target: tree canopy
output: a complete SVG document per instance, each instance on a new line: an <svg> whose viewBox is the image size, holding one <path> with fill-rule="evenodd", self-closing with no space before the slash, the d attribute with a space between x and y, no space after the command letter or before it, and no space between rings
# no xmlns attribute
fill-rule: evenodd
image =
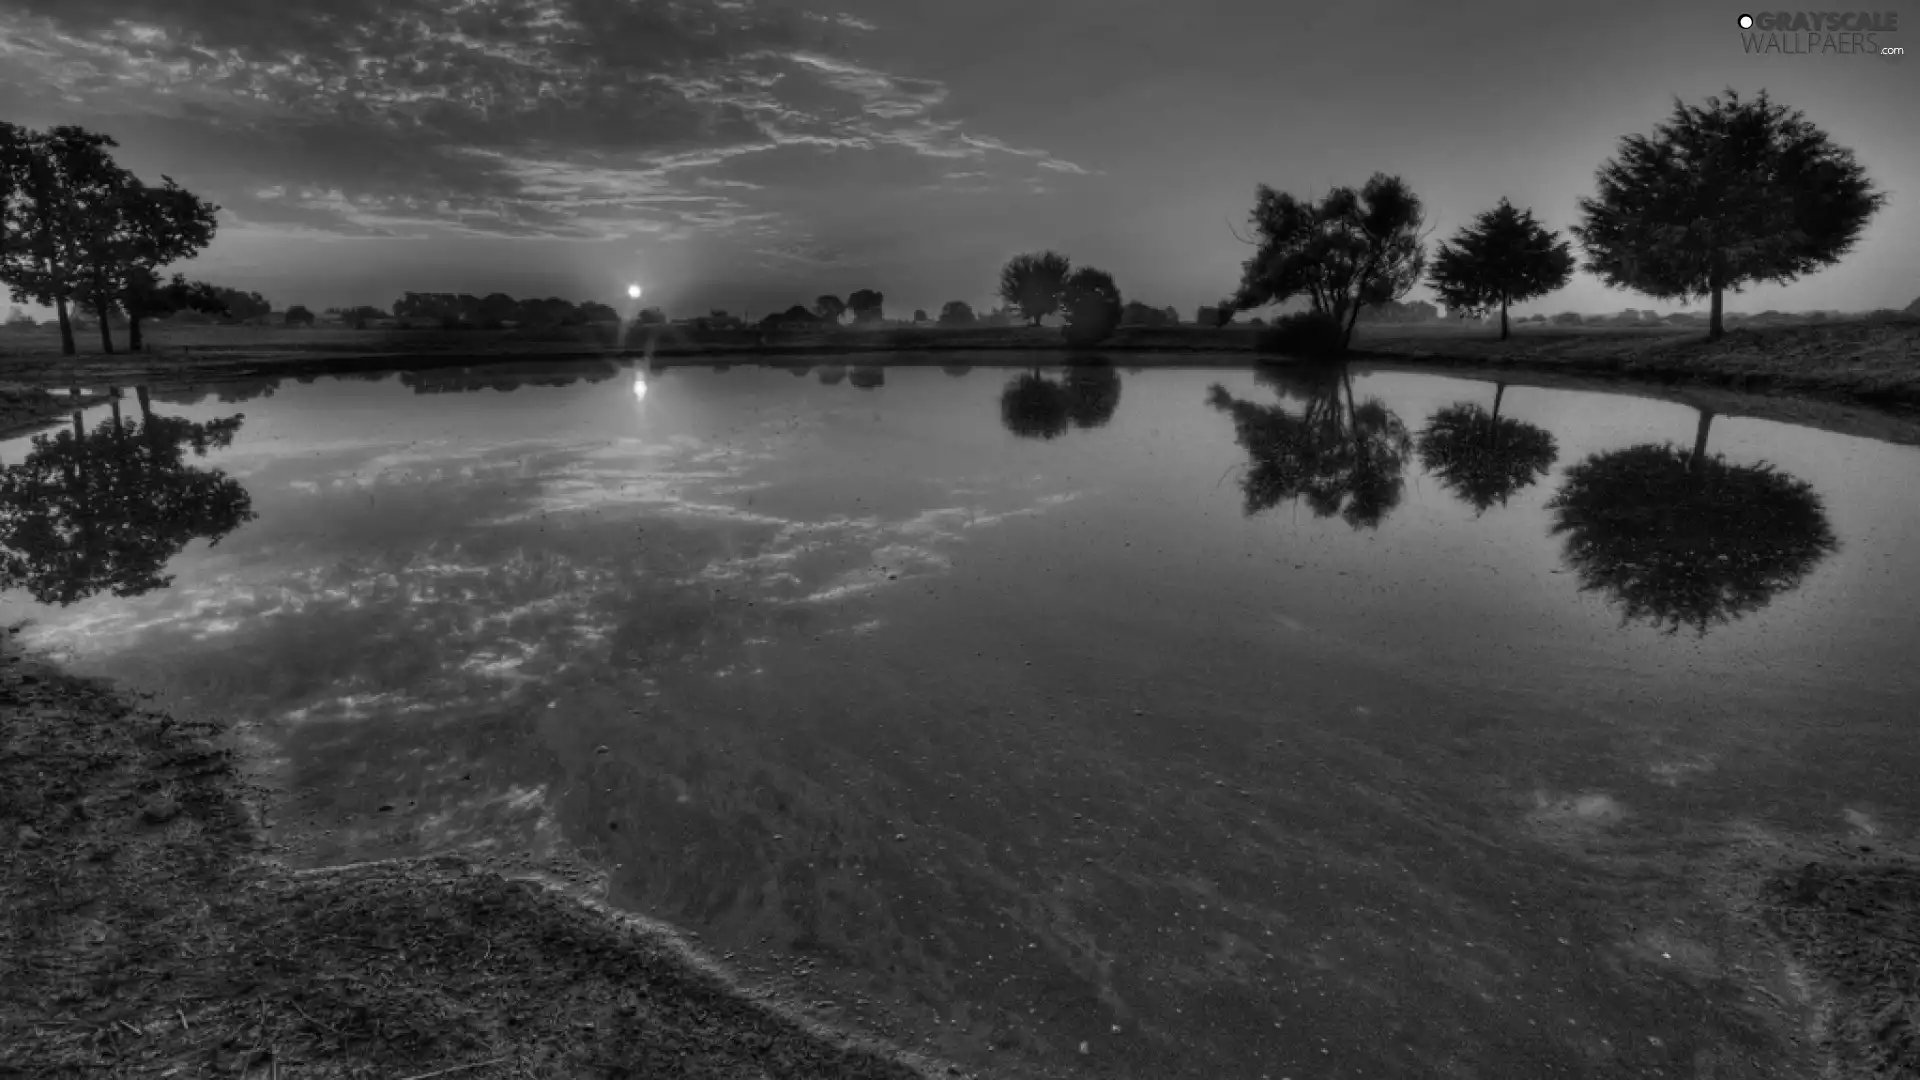
<svg viewBox="0 0 1920 1080"><path fill-rule="evenodd" d="M871 289L859 289L848 296L846 306L856 323L870 323L879 322L883 317L884 296L881 292Z"/></svg>
<svg viewBox="0 0 1920 1080"><path fill-rule="evenodd" d="M1587 254L1586 268L1612 286L1663 299L1711 298L1709 339L1723 335L1723 293L1753 282L1787 283L1837 261L1854 248L1870 217L1886 203L1849 150L1836 145L1801 113L1772 101L1765 92L1746 100L1730 89L1724 98L1709 97L1703 107L1676 100L1672 114L1648 135L1630 134L1599 170L1597 195L1579 200L1583 221L1573 229Z"/></svg>
<svg viewBox="0 0 1920 1080"><path fill-rule="evenodd" d="M1001 270L998 295L1003 302L1017 309L1030 325L1038 326L1042 318L1059 311L1072 269L1071 261L1064 255L1050 250L1013 256Z"/></svg>
<svg viewBox="0 0 1920 1080"><path fill-rule="evenodd" d="M821 295L816 299L813 310L822 320L833 323L838 323L847 310L848 306L840 297L832 295Z"/></svg>
<svg viewBox="0 0 1920 1080"><path fill-rule="evenodd" d="M973 325L976 321L975 312L967 302L955 300L947 302L941 309L938 320L941 325L954 326Z"/></svg>
<svg viewBox="0 0 1920 1080"><path fill-rule="evenodd" d="M1362 188L1336 187L1315 203L1260 184L1251 216L1256 251L1243 265L1241 286L1227 304L1229 310L1249 310L1305 296L1314 310L1333 317L1341 325L1343 347L1362 307L1400 299L1419 281L1426 262L1421 228L1425 214L1420 200L1401 178L1376 172Z"/></svg>
<svg viewBox="0 0 1920 1080"><path fill-rule="evenodd" d="M1097 342L1109 337L1119 325L1123 308L1121 294L1111 274L1095 268L1082 266L1076 269L1067 277L1062 297L1062 306L1066 319L1066 335L1069 340L1084 344Z"/></svg>
<svg viewBox="0 0 1920 1080"><path fill-rule="evenodd" d="M1570 279L1575 265L1569 244L1536 222L1530 210L1517 209L1504 197L1496 207L1479 215L1471 226L1461 229L1451 241L1438 244L1429 281L1449 312L1482 316L1497 308L1501 317L1501 341L1509 337L1508 309L1511 303L1533 299L1564 287Z"/></svg>

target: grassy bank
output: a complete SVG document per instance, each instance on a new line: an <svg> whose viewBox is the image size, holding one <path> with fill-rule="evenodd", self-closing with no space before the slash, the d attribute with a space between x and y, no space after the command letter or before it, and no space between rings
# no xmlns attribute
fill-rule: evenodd
<svg viewBox="0 0 1920 1080"><path fill-rule="evenodd" d="M616 350L605 327L528 331L371 331L206 326L160 326L150 333L151 352L107 355L85 349L72 359L58 355L56 338L46 329L0 333L0 379L30 385L205 382L223 379L469 366L512 358L624 357L676 362L785 362L888 353L887 365L952 362L939 354L966 353L971 364L1025 366L1034 352L1110 356L1130 364L1165 366L1255 363L1258 328L1236 327L1125 327L1095 350L1070 350L1055 328L845 328L813 335L767 337L748 331L696 335L675 327L654 328L634 347ZM1698 328L1520 325L1505 343L1479 325L1362 326L1354 342L1357 357L1407 368L1430 367L1551 372L1662 384L1690 384L1753 392L1807 395L1906 410L1920 407L1920 317L1886 317L1737 327L1712 344Z"/></svg>
<svg viewBox="0 0 1920 1080"><path fill-rule="evenodd" d="M1619 379L1705 385L1749 392L1807 394L1900 409L1920 409L1920 316L1732 327L1720 341L1710 342L1695 328L1564 327L1536 324L1516 328L1509 342L1494 341L1484 329L1447 326L1376 329L1359 334L1355 346L1372 357L1405 366L1436 366L1556 371Z"/></svg>
<svg viewBox="0 0 1920 1080"><path fill-rule="evenodd" d="M839 1035L748 996L658 932L599 909L562 885L584 872L557 865L540 881L449 858L300 875L274 863L268 794L247 784L227 731L137 707L105 685L80 680L19 654L9 635L0 648L0 997L0 1077L363 1077L387 1080L444 1074L467 1078L817 1077L907 1080L932 1071L878 1046Z"/></svg>

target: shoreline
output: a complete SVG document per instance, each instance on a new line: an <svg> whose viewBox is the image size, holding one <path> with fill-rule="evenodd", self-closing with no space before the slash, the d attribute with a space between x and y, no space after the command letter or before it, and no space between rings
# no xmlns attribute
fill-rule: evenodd
<svg viewBox="0 0 1920 1080"><path fill-rule="evenodd" d="M259 781L234 728L142 707L113 683L74 675L19 647L15 627L0 640L0 967L0 1075L275 1075L286 1066L306 1077L418 1076L444 1070L480 1079L532 1076L766 1075L897 1080L968 1076L959 1068L806 1016L802 1005L757 992L693 949L673 928L599 904L581 884L595 873L563 855L538 866L444 854L309 870L289 869L274 830L275 791Z"/></svg>
<svg viewBox="0 0 1920 1080"><path fill-rule="evenodd" d="M612 360L666 367L706 364L755 363L778 366L889 353L883 367L936 366L958 355L974 367L1026 367L1042 354L1050 366L1093 357L1132 367L1237 367L1294 362L1256 350L1257 329L1182 327L1127 327L1097 348L1075 348L1049 328L851 330L781 341L760 341L757 336L716 334L697 340L671 327L630 348L596 343L576 335L506 331L310 331L237 327L157 328L153 352L62 356L44 351L0 353L0 384L59 389L79 384L184 385L256 378L423 371L511 362ZM1663 327L1546 327L1528 323L1501 343L1479 328L1363 326L1348 360L1400 370L1485 376L1512 373L1578 378L1623 387L1698 388L1868 407L1920 420L1920 318L1900 317L1735 327L1720 342L1707 342L1698 330ZM18 423L0 414L0 429Z"/></svg>

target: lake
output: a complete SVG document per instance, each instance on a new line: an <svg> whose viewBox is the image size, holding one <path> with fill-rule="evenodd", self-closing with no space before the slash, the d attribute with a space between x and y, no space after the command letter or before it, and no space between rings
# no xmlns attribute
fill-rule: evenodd
<svg viewBox="0 0 1920 1080"><path fill-rule="evenodd" d="M1410 373L1110 368L647 368L590 362L247 384L125 397L42 441L0 441L4 616L29 643L188 711L241 721L289 800L277 815L316 864L440 850L575 854L603 870L608 900L683 927L747 983L979 1069L1019 1075L1251 1077L1759 1075L1798 1049L1754 985L1781 988L1790 972L1740 915L1765 864L1825 845L1905 845L1920 805L1914 652L1920 597L1920 449L1624 396Z"/></svg>

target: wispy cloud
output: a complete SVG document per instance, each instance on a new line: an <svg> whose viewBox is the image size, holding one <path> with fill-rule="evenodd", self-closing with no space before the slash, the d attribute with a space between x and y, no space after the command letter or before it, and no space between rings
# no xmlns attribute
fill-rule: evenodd
<svg viewBox="0 0 1920 1080"><path fill-rule="evenodd" d="M272 0L22 0L0 16L0 86L39 112L123 121L122 139L150 138L184 159L176 171L223 204L231 221L249 228L352 237L397 237L448 233L528 239L691 235L707 232L782 237L763 251L807 250L804 221L787 220L776 180L717 176L746 158L803 148L855 154L837 163L843 185L861 182L863 155L903 151L929 162L973 162L969 183L1023 183L1033 174L1006 171L994 161L1074 176L1090 171L1048 153L966 131L945 84L892 72L850 58L848 48L876 27L850 15L797 16L748 0L677 0L671 3L613 4L595 0L318 0L291 6Z"/></svg>

